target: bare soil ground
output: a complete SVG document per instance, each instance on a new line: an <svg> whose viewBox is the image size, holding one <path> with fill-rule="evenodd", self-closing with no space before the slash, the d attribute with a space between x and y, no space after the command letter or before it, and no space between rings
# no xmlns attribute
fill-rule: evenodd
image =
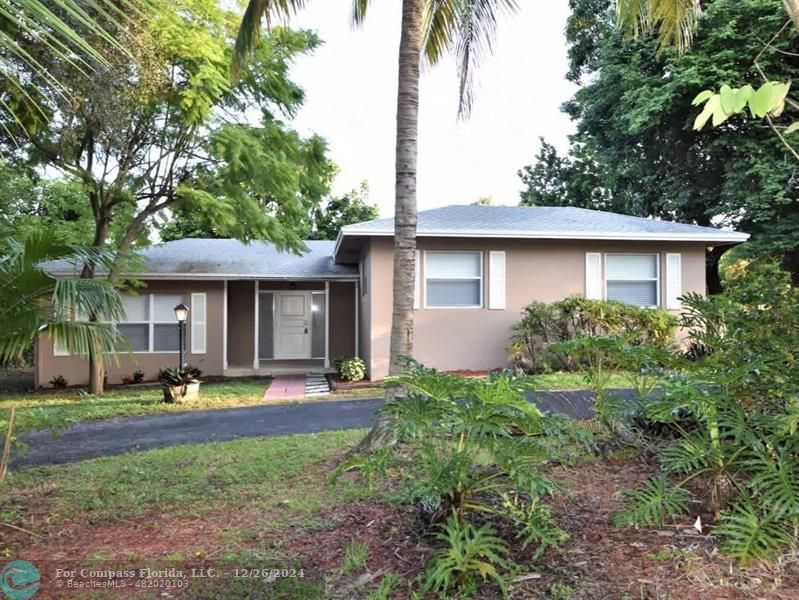
<svg viewBox="0 0 799 600"><path fill-rule="evenodd" d="M88 561L117 562L169 560L183 567L222 559L225 554L257 550L279 561L324 574L329 595L363 599L389 572L410 583L422 572L426 557L432 551L430 539L422 539L413 511L378 500L363 500L326 508L309 519L284 518L280 513L266 512L255 506L248 510L226 511L222 505L215 515L199 517L188 515L151 515L122 522L88 522L78 519L67 522L48 520L47 490L43 490L25 510L39 524L37 536L3 527L1 544L9 553L35 562L64 560L77 565ZM669 599L674 600L794 600L799 598L799 556L787 557L778 564L741 566L717 552L713 537L691 531L692 516L662 529L615 529L610 518L619 505L620 491L640 484L651 473L635 460L609 460L553 469L550 475L564 483L571 493L550 503L554 513L571 538L560 551L551 551L537 561L529 562L527 554L519 550L514 558L525 565L521 580L510 586L510 598L569 598L575 600ZM354 542L367 545L369 551L360 571L346 573L341 569L347 546ZM52 588L45 579L42 597L81 596ZM200 597L175 589L151 597ZM127 590L120 597L148 597L150 590ZM479 598L500 597L497 591L489 588L480 592ZM408 587L395 590L393 598L407 598ZM320 466L320 481L324 476L329 464Z"/></svg>

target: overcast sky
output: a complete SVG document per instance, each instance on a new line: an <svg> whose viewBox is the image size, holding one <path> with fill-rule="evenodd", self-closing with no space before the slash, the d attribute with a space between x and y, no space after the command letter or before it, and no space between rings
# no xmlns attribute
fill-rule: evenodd
<svg viewBox="0 0 799 600"><path fill-rule="evenodd" d="M558 106L573 95L575 88L565 80L566 52L563 30L568 13L567 0L523 1L519 14L501 21L493 55L486 59L480 70L478 95L470 120L457 122L457 81L454 61L450 58L422 74L419 132L418 205L420 210L456 203L470 203L482 196L492 196L498 204L518 204L520 185L516 170L533 160L541 136L563 149L573 126ZM342 168L333 190L340 194L358 186L363 179L370 184L370 200L378 205L382 216L393 214L395 102L401 1L387 0L373 2L364 27L353 31L348 20L352 0L317 0L292 20L291 25L316 30L325 43L311 56L298 60L292 77L306 89L306 102L294 125L304 133L317 132L329 141L331 158Z"/></svg>

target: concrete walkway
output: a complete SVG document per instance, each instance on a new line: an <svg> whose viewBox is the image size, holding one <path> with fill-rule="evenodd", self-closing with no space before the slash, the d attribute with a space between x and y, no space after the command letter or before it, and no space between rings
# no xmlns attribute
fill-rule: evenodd
<svg viewBox="0 0 799 600"><path fill-rule="evenodd" d="M302 398L305 394L306 376L303 374L295 374L291 375L279 375L274 378L264 393L264 400L270 401Z"/></svg>
<svg viewBox="0 0 799 600"><path fill-rule="evenodd" d="M54 434L46 430L19 435L19 440L28 447L25 453L12 459L12 468L67 463L90 458L174 445L230 440L238 438L311 433L326 431L371 427L376 412L382 403L382 399L359 399L196 411L123 418L83 423ZM541 392L530 399L544 410L559 412L575 418L590 418L593 414L592 408L593 394L588 391L566 391L562 392ZM615 390L622 395L630 395L632 390Z"/></svg>

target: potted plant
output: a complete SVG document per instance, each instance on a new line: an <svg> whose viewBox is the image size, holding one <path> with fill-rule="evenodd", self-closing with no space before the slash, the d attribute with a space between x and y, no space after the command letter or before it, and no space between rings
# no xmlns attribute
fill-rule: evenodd
<svg viewBox="0 0 799 600"><path fill-rule="evenodd" d="M188 365L174 369L162 369L159 374L159 381L161 382L164 396L164 401L168 403L182 403L198 399L200 383L199 378L201 374L200 370L194 367Z"/></svg>

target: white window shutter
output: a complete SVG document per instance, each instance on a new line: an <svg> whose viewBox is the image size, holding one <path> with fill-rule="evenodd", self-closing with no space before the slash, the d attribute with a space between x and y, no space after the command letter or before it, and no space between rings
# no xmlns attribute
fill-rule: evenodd
<svg viewBox="0 0 799 600"><path fill-rule="evenodd" d="M420 274L421 252L417 250L415 258L415 266L414 289L414 297L413 308L417 310L420 306L420 292L421 288L420 279Z"/></svg>
<svg viewBox="0 0 799 600"><path fill-rule="evenodd" d="M666 309L679 310L682 306L679 298L682 296L682 278L681 257L681 253L666 253Z"/></svg>
<svg viewBox="0 0 799 600"><path fill-rule="evenodd" d="M503 251L489 251L489 309L506 309L506 253Z"/></svg>
<svg viewBox="0 0 799 600"><path fill-rule="evenodd" d="M191 293L191 308L190 312L191 328L191 354L206 354L207 322L207 306L205 293Z"/></svg>
<svg viewBox="0 0 799 600"><path fill-rule="evenodd" d="M595 252L587 252L585 255L585 296L589 299L602 299L603 295L602 290L602 257L601 253Z"/></svg>

